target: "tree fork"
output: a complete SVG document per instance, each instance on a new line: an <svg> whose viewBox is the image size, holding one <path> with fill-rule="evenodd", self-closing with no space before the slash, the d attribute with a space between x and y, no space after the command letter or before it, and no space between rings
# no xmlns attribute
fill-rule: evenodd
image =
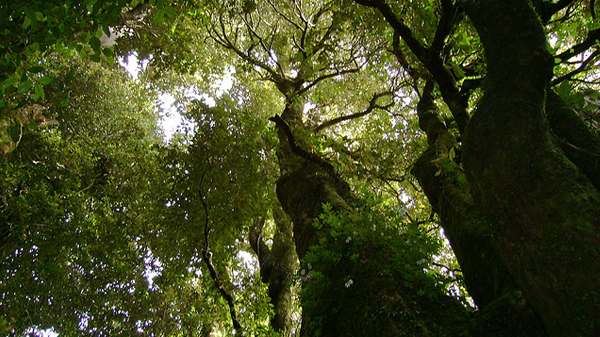
<svg viewBox="0 0 600 337"><path fill-rule="evenodd" d="M600 195L588 178L568 160L552 140L544 113L547 86L552 76L553 59L547 49L547 41L539 18L527 0L507 0L502 2L490 1L461 1L462 5L478 32L486 54L488 69L483 96L467 127L463 140L463 162L476 206L480 208L494 232L494 245L524 296L540 316L550 336L595 335L600 334L600 235L597 230L600 223Z"/></svg>
<svg viewBox="0 0 600 337"><path fill-rule="evenodd" d="M492 247L492 233L473 204L469 188L460 177L465 175L458 165L447 165L443 167L438 163L442 160L449 160L449 152L457 143L437 114L432 95L434 81L430 79L426 84L417 107L420 128L427 134L429 147L416 161L411 172L417 179L434 210L440 218L446 236L450 242L461 268L467 288L480 310L470 331L475 335L495 336L499 333L520 336L525 330L527 336L545 336L546 333L539 319L518 293L518 289L497 253Z"/></svg>

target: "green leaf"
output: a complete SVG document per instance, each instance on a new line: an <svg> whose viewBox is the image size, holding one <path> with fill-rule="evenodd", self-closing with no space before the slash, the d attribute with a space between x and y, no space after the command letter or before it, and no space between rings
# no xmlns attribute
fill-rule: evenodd
<svg viewBox="0 0 600 337"><path fill-rule="evenodd" d="M21 82L17 90L17 93L21 94L26 92L30 90L33 84L31 80L27 80L22 82Z"/></svg>
<svg viewBox="0 0 600 337"><path fill-rule="evenodd" d="M101 51L100 46L101 48L101 43L98 37L94 36L92 36L89 42L90 45L96 54L99 54Z"/></svg>
<svg viewBox="0 0 600 337"><path fill-rule="evenodd" d="M89 56L91 60L95 62L99 62L100 60L100 54L96 54L98 53L91 55Z"/></svg>
<svg viewBox="0 0 600 337"><path fill-rule="evenodd" d="M157 11L153 19L153 23L158 24L164 22L165 20L164 15L165 17L165 10L163 9L161 9Z"/></svg>
<svg viewBox="0 0 600 337"><path fill-rule="evenodd" d="M45 93L43 87L39 84L36 83L34 87L35 94L42 100L46 99L45 98Z"/></svg>
<svg viewBox="0 0 600 337"><path fill-rule="evenodd" d="M35 12L35 16L36 20L41 22L42 21L43 21L45 17L43 13L39 12Z"/></svg>
<svg viewBox="0 0 600 337"><path fill-rule="evenodd" d="M22 25L24 29L26 29L30 26L32 22L30 18L26 16L23 22L23 25Z"/></svg>
<svg viewBox="0 0 600 337"><path fill-rule="evenodd" d="M39 73L45 70L45 67L41 66L34 66L28 69L28 71L32 73Z"/></svg>
<svg viewBox="0 0 600 337"><path fill-rule="evenodd" d="M37 82L43 85L47 85L51 83L53 79L53 78L49 76L45 76L38 79Z"/></svg>
<svg viewBox="0 0 600 337"><path fill-rule="evenodd" d="M566 81L562 81L557 89L557 93L561 98L565 100L569 97L570 91L570 87L569 82L565 80Z"/></svg>
<svg viewBox="0 0 600 337"><path fill-rule="evenodd" d="M174 7L168 6L164 8L165 14L168 16L166 17L172 18L176 17L176 14L173 8Z"/></svg>

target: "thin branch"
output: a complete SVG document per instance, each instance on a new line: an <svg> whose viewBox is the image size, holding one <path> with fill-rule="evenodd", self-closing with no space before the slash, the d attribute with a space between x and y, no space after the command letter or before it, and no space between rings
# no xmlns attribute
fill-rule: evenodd
<svg viewBox="0 0 600 337"><path fill-rule="evenodd" d="M383 0L355 0L356 3L369 7L377 9L384 17L393 29L416 57L427 69L434 78L440 89L443 98L455 119L460 133L464 132L469 116L459 91L454 77L442 60L440 54L444 39L450 32L454 24L455 9L444 0L442 4L445 9L447 18L439 20L436 38L438 42L429 49L422 44L415 36L410 28L395 14L390 6ZM436 50L439 46L440 50Z"/></svg>
<svg viewBox="0 0 600 337"><path fill-rule="evenodd" d="M588 65L593 61L596 56L600 55L600 49L597 49L585 60L581 63L580 67L566 74L551 81L550 85L553 86L558 84L565 80L569 80L570 79L574 76L580 73L585 72Z"/></svg>
<svg viewBox="0 0 600 337"><path fill-rule="evenodd" d="M338 76L358 72L360 69L360 65L359 67L348 69L336 71L336 72L323 75L318 77L307 85L298 91L298 95L300 95L306 92L318 83L326 79L331 78Z"/></svg>
<svg viewBox="0 0 600 337"><path fill-rule="evenodd" d="M223 285L212 262L212 252L210 252L209 241L210 228L209 227L209 211L204 197L202 193L202 186L207 173L211 169L210 165L204 172L202 176L199 188L199 195L205 214L205 224L204 235L205 243L203 249L203 258L207 265L210 274L216 287L219 291L221 295L226 301L229 307L229 310L233 325L238 334L242 332L242 327L237 318L237 313L235 309L234 301L235 301L231 294L229 294Z"/></svg>
<svg viewBox="0 0 600 337"><path fill-rule="evenodd" d="M559 0L558 2L554 3L548 1L544 1L538 2L534 6L540 18L544 24L548 23L552 17L558 12L563 9L573 4L577 0Z"/></svg>
<svg viewBox="0 0 600 337"><path fill-rule="evenodd" d="M376 109L385 109L389 108L394 105L394 102L383 106L377 104L377 100L381 97L385 96L389 96L393 94L391 91L386 92L374 94L370 102L368 107L364 110L360 112L349 115L338 117L325 122L315 128L313 132L318 132L325 128L330 127L341 122L358 118L362 117L372 112Z"/></svg>
<svg viewBox="0 0 600 337"><path fill-rule="evenodd" d="M218 43L225 48L231 50L237 54L241 58L245 61L257 66L261 68L274 77L278 75L276 71L269 66L263 62L257 59L242 51L227 37L225 25L223 22L222 17L219 18L220 27L222 35L221 35L213 29L216 34L217 39L213 38Z"/></svg>
<svg viewBox="0 0 600 337"><path fill-rule="evenodd" d="M559 59L562 63L563 62L573 57L586 51L595 45L596 41L600 39L600 29L596 29L589 32L587 37L585 40L578 44L569 48L568 50L560 54L555 56L555 59Z"/></svg>

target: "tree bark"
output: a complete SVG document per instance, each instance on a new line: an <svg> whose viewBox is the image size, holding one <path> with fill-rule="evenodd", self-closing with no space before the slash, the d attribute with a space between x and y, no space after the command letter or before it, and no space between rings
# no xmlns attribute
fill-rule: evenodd
<svg viewBox="0 0 600 337"><path fill-rule="evenodd" d="M457 142L439 117L432 95L434 81L428 81L424 89L417 107L420 128L427 134L429 147L419 158L414 165L412 172L419 182L434 210L439 216L445 235L450 242L461 268L469 294L474 300L480 310L472 325L472 334L476 336L542 336L546 335L543 325L526 301L520 296L517 286L496 251L492 248L493 232L484 221L473 203L463 170L450 156L451 148L456 150Z"/></svg>
<svg viewBox="0 0 600 337"><path fill-rule="evenodd" d="M479 33L486 54L488 69L484 94L467 127L463 140L463 162L475 203L494 232L494 246L525 297L539 315L551 336L596 335L600 332L600 233L598 229L600 218L600 195L590 179L567 158L562 150L553 142L544 112L546 101L546 89L552 74L553 60L547 49L547 42L538 17L528 2L523 0L508 0L503 2L485 1L462 1L463 7Z"/></svg>
<svg viewBox="0 0 600 337"><path fill-rule="evenodd" d="M298 124L298 110L292 109L300 99L288 104L281 118L283 122L277 118L271 119L278 122L280 140L279 161L282 168L282 175L277 183L277 195L284 211L290 216L293 222L295 246L304 272L301 297L303 312L301 336L370 336L374 333L385 336L455 336L465 331L467 319L467 310L453 298L449 296L425 275L420 267L413 261L408 260L402 250L402 242L383 239L377 229L377 223L366 219L358 209L365 211L364 205L352 195L350 188L335 172L330 164L315 158L316 154L306 150L298 151L296 139L290 139L290 130L302 131L302 124ZM323 211L323 204L329 204L333 212L339 216L342 224L340 228L319 228L315 225ZM281 123L290 123L286 129Z"/></svg>
<svg viewBox="0 0 600 337"><path fill-rule="evenodd" d="M271 321L271 326L284 337L292 336L292 298L293 292L292 287L297 266L297 257L293 241L292 225L289 219L279 205L273 206L273 216L276 226L272 247L270 249L262 238L261 233L264 220L259 220L255 223L255 227L250 231L250 244L258 257L260 268L260 273L262 281L268 285L268 295L273 306L274 315Z"/></svg>

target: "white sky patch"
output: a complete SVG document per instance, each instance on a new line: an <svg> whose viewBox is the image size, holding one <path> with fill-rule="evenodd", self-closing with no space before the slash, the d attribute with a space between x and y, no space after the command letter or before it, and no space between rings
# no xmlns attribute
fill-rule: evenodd
<svg viewBox="0 0 600 337"><path fill-rule="evenodd" d="M310 102L309 102L305 104L304 103L303 112L304 114L305 112L305 114L312 109L316 107L316 105Z"/></svg>
<svg viewBox="0 0 600 337"><path fill-rule="evenodd" d="M145 59L140 63L136 53L133 53L127 56L126 60L122 59L118 61L120 65L126 69L133 79L137 81L139 78L139 74L141 70L145 69L149 62L149 60Z"/></svg>
<svg viewBox="0 0 600 337"><path fill-rule="evenodd" d="M160 127L164 130L165 140L168 142L179 129L190 123L182 117L175 105L176 101L175 97L171 94L167 93L161 93L158 98L161 115ZM135 52L130 55L125 59L119 60L119 64L127 70L134 80L138 81L140 71L146 68L149 60L145 59L140 62ZM222 79L215 82L212 86L215 90L215 93L219 98L233 86L233 75L235 72L235 67L231 66L225 73ZM211 107L216 105L216 100L205 93L200 93L194 88L187 88L183 90L186 97L201 100Z"/></svg>

